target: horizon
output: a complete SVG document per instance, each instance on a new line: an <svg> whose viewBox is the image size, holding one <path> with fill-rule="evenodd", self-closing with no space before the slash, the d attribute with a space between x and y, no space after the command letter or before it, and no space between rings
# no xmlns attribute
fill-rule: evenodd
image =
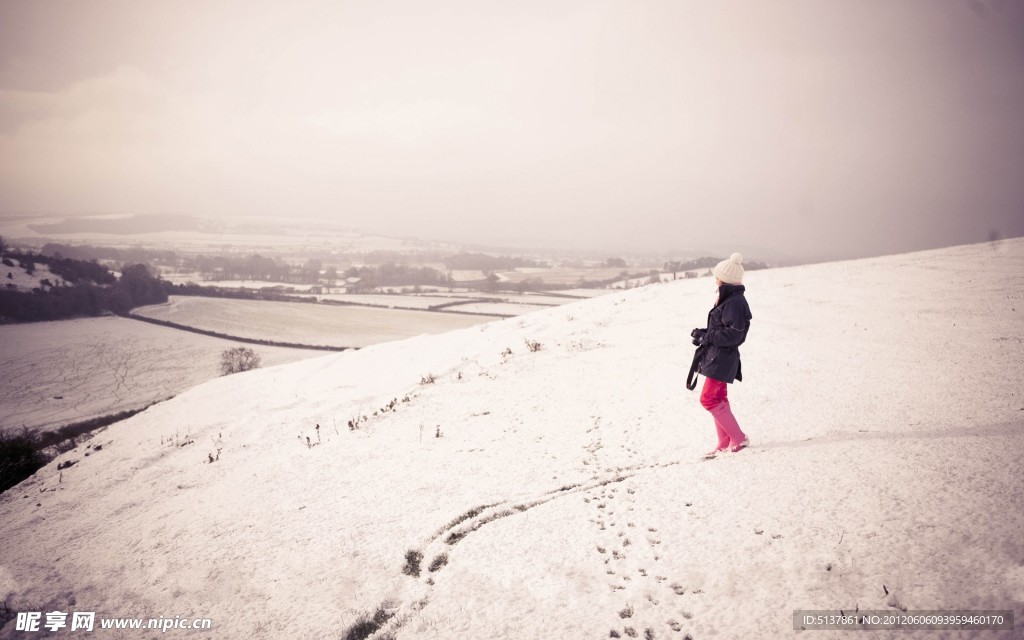
<svg viewBox="0 0 1024 640"><path fill-rule="evenodd" d="M208 216L172 213L137 214L121 212L84 212L75 214L31 213L0 215L0 235L11 245L38 249L48 244L102 247L117 246L129 241L142 248L155 249L159 248L189 252L187 245L181 245L172 239L160 238L159 233L131 232L61 232L29 238L8 235L3 230L3 221L13 220L59 222L75 219L86 220L152 218L193 218L197 220L256 223L272 221L302 225L330 224L339 230L346 229L364 238L375 238L412 243L410 251L414 255L425 250L442 251L445 246L454 252L531 256L549 259L582 259L591 260L628 257L634 260L724 258L736 252L742 253L746 262L762 262L773 268L867 259L938 250L989 242L1010 241L1024 236L1004 236L994 233L987 238L955 243L920 247L903 251L855 253L841 252L810 254L785 253L771 247L752 245L741 246L713 245L676 246L665 249L643 248L626 244L619 246L584 246L560 244L556 241L491 244L433 236L374 233L365 229L318 218L297 218L270 214L263 216ZM233 244L210 246L206 252L192 248L191 253L214 253ZM252 246L253 251L274 254L273 250ZM79 233L94 234L84 239L74 238Z"/></svg>

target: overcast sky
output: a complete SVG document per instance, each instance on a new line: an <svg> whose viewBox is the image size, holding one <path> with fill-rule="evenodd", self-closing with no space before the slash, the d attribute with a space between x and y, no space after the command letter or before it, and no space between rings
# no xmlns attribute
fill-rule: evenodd
<svg viewBox="0 0 1024 640"><path fill-rule="evenodd" d="M68 214L92 212L284 215L331 218L373 231L487 242L662 249L687 247L742 248L811 256L869 255L1024 235L1024 3L1020 0L753 0L744 2L610 0L524 1L382 0L333 2L0 0L0 212Z"/></svg>

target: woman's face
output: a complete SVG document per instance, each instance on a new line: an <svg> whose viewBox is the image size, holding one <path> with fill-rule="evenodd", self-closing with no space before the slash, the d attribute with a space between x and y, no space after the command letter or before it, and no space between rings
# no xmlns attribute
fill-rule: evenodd
<svg viewBox="0 0 1024 640"><path fill-rule="evenodd" d="M716 278L716 287L720 288L724 283L721 280Z"/></svg>

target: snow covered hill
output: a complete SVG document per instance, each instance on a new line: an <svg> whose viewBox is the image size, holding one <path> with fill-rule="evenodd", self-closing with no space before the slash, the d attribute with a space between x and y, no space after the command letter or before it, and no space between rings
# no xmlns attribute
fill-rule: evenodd
<svg viewBox="0 0 1024 640"><path fill-rule="evenodd" d="M105 617L211 618L215 632L172 630L169 637L268 638L386 638L756 638L793 636L794 609L1012 609L1024 625L1024 308L1024 238L915 254L747 273L746 283L754 320L743 354L745 381L729 388L734 412L754 443L750 449L703 462L700 455L715 443L712 421L683 383L692 353L688 331L703 324L715 294L708 278L654 285L441 335L425 336L217 379L113 426L0 497L0 594L12 612L91 611ZM45 637L46 631L20 633L12 616L0 637ZM899 637L973 637L971 633L900 632ZM813 638L849 637L845 632L815 631ZM984 633L985 638L1015 637L1006 631Z"/></svg>
<svg viewBox="0 0 1024 640"><path fill-rule="evenodd" d="M46 290L50 287L67 285L63 278L51 272L48 264L33 264L31 274L23 263L17 258L4 258L12 264L0 266L0 271L3 275L2 283L5 288L20 291L31 291L35 289Z"/></svg>

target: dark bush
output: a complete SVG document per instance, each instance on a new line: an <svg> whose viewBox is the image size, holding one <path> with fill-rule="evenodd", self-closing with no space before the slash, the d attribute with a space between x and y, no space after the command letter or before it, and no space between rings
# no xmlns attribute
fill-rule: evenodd
<svg viewBox="0 0 1024 640"><path fill-rule="evenodd" d="M51 257L47 259L50 271L68 282L75 283L82 281L103 285L113 284L116 280L113 274L104 266L94 261L85 261L66 258Z"/></svg>
<svg viewBox="0 0 1024 640"><path fill-rule="evenodd" d="M406 554L406 564L403 570L404 574L414 577L419 577L421 570L421 565L423 558L423 553L417 550L409 550Z"/></svg>
<svg viewBox="0 0 1024 640"><path fill-rule="evenodd" d="M226 375L251 370L259 367L261 363L260 357L253 349L246 347L236 347L222 352L221 357L221 367L222 375Z"/></svg>
<svg viewBox="0 0 1024 640"><path fill-rule="evenodd" d="M10 433L5 430L0 429L0 493L15 486L33 474L45 465L48 461L44 454L38 449L38 438L25 428L19 433Z"/></svg>
<svg viewBox="0 0 1024 640"><path fill-rule="evenodd" d="M364 617L360 619L351 627L347 630L343 636L343 640L364 640L374 634L392 618L394 614L388 612L383 605L376 610L372 617Z"/></svg>
<svg viewBox="0 0 1024 640"><path fill-rule="evenodd" d="M442 553L434 558L431 563L429 567L429 572L435 572L439 570L445 566L448 562L448 554Z"/></svg>

